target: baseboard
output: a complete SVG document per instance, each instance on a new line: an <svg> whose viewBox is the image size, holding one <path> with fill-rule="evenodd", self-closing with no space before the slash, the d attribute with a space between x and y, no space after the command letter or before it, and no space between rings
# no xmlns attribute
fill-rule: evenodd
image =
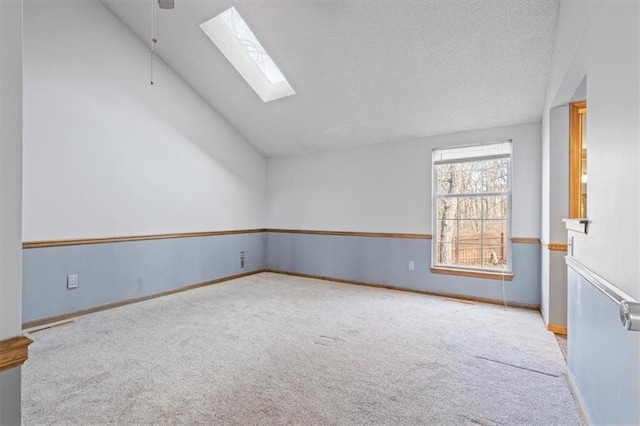
<svg viewBox="0 0 640 426"><path fill-rule="evenodd" d="M22 324L22 330L68 320L72 318L119 307L198 288L216 284L251 275L266 272L324 280L348 284L393 290L413 293L433 296L454 298L462 300L499 305L505 304L502 300L470 296L467 295L411 289L390 285L349 280L338 278L284 271L266 268L262 268L256 270L240 274L233 275L190 285L162 292L121 301L86 309L26 322ZM512 302L507 302L508 306L513 307L534 310L540 310L539 305L535 305Z"/></svg>
<svg viewBox="0 0 640 426"><path fill-rule="evenodd" d="M547 327L548 331L552 332L556 334L565 335L567 335L567 326L563 325L553 324L549 323Z"/></svg>
<svg viewBox="0 0 640 426"><path fill-rule="evenodd" d="M579 392L571 374L568 370L565 374L565 376L569 385L570 390L579 409L581 416L583 420L584 424L589 425L593 424L586 410Z"/></svg>
<svg viewBox="0 0 640 426"><path fill-rule="evenodd" d="M266 268L265 272L277 273L279 274L303 277L356 285L400 291L420 294L440 297L453 298L470 301L504 306L503 300L478 297L466 295L440 292L436 292L424 290L411 289L385 284L371 283L324 276L286 271ZM526 304L514 302L507 302L507 306L539 311L540 307L539 305Z"/></svg>
<svg viewBox="0 0 640 426"><path fill-rule="evenodd" d="M232 275L217 279L198 283L158 293L129 299L100 306L76 311L69 313L49 317L22 323L22 330L67 320L80 316L115 308L127 305L173 294L220 283L231 280L260 273L265 272L263 268L244 273Z"/></svg>

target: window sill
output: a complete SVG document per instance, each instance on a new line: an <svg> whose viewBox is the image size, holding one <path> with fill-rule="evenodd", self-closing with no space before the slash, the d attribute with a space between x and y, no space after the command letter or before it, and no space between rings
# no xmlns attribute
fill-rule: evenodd
<svg viewBox="0 0 640 426"><path fill-rule="evenodd" d="M432 267L431 270L432 273L439 274L461 276L476 278L491 279L497 280L512 281L514 277L512 273L506 273L483 271L476 271L472 270L458 269L438 267Z"/></svg>
<svg viewBox="0 0 640 426"><path fill-rule="evenodd" d="M566 228L568 230L579 232L587 235L589 221L585 218L566 218L562 220L565 222Z"/></svg>

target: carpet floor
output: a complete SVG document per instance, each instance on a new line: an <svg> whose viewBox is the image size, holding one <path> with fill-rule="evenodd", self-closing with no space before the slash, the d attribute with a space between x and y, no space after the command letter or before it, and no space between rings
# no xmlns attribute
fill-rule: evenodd
<svg viewBox="0 0 640 426"><path fill-rule="evenodd" d="M29 359L23 366L23 425L157 424L308 424L553 425L576 425L583 424L565 377L566 364L553 335L546 331L538 312L484 304L467 304L436 297L265 273L80 317L74 323L33 333Z"/></svg>

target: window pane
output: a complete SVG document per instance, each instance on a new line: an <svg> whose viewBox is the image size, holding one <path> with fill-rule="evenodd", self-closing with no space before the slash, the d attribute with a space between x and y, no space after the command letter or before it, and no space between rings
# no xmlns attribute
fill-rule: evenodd
<svg viewBox="0 0 640 426"><path fill-rule="evenodd" d="M438 194L456 194L464 192L465 182L470 178L466 176L467 172L462 171L459 164L447 164L436 166L438 169L438 177L437 186Z"/></svg>
<svg viewBox="0 0 640 426"><path fill-rule="evenodd" d="M485 245L483 248L483 266L488 268L492 268L503 269L507 264L507 249L506 245Z"/></svg>
<svg viewBox="0 0 640 426"><path fill-rule="evenodd" d="M450 194L455 192L455 185L457 173L455 169L455 165L435 165L437 177L436 188L437 194Z"/></svg>
<svg viewBox="0 0 640 426"><path fill-rule="evenodd" d="M436 237L438 241L443 242L452 243L457 242L458 238L458 224L456 220L452 219L453 220L437 220L437 233Z"/></svg>
<svg viewBox="0 0 640 426"><path fill-rule="evenodd" d="M458 208L457 215L458 218L467 220L472 219L482 219L482 196L475 196L473 197L459 197L457 204Z"/></svg>
<svg viewBox="0 0 640 426"><path fill-rule="evenodd" d="M457 187L457 193L478 193L482 192L483 166L483 162L475 162L459 163L460 172L458 176L459 180Z"/></svg>
<svg viewBox="0 0 640 426"><path fill-rule="evenodd" d="M452 265L456 264L454 260L454 245L450 243L438 243L436 247L436 263L443 265Z"/></svg>
<svg viewBox="0 0 640 426"><path fill-rule="evenodd" d="M480 243L482 224L482 220L459 220L459 241L462 243Z"/></svg>
<svg viewBox="0 0 640 426"><path fill-rule="evenodd" d="M483 197L483 218L488 219L506 219L507 215L507 211L508 199L507 195L503 195L499 196L487 196Z"/></svg>
<svg viewBox="0 0 640 426"><path fill-rule="evenodd" d="M438 194L451 194L474 193L479 193L483 191L483 167L482 162L471 162L467 163L463 163L436 165L437 180L436 189Z"/></svg>
<svg viewBox="0 0 640 426"><path fill-rule="evenodd" d="M493 219L489 220L484 220L482 223L483 236L485 244L504 244L503 239L507 238L506 220L496 220Z"/></svg>
<svg viewBox="0 0 640 426"><path fill-rule="evenodd" d="M498 159L496 160L489 160L485 161L484 178L484 192L508 192L508 175L509 159Z"/></svg>
<svg viewBox="0 0 640 426"><path fill-rule="evenodd" d="M473 242L464 243L460 243L457 249L457 264L462 266L473 267L482 267L482 250L481 245L479 239Z"/></svg>
<svg viewBox="0 0 640 426"><path fill-rule="evenodd" d="M437 206L436 219L440 220L451 219L455 219L457 212L457 207L458 199L455 197L449 197L445 198L439 198L437 201Z"/></svg>

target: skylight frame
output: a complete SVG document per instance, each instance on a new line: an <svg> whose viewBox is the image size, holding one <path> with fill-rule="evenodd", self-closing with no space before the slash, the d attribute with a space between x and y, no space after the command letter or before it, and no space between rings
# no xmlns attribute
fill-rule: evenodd
<svg viewBox="0 0 640 426"><path fill-rule="evenodd" d="M296 93L265 49L235 8L232 7L200 25L200 27L238 72L265 103L271 101L293 95Z"/></svg>

